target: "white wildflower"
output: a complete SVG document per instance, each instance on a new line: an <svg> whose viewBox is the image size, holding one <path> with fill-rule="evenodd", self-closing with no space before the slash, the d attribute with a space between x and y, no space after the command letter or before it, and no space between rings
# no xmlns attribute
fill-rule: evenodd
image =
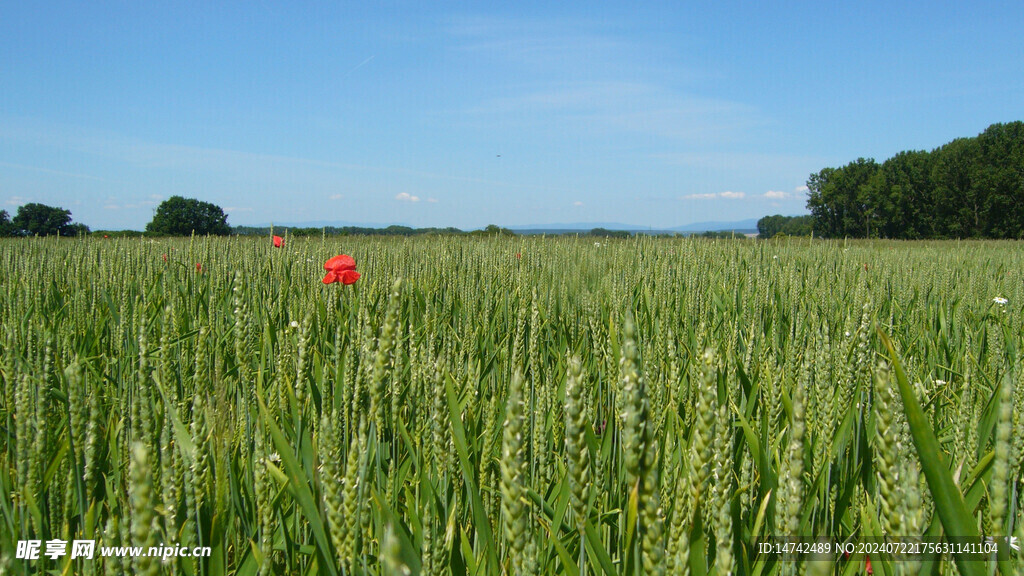
<svg viewBox="0 0 1024 576"><path fill-rule="evenodd" d="M1000 305L1001 306L1005 305L1008 303L1008 299L1005 298L1000 296L996 296L998 297L993 298L993 302Z"/></svg>
<svg viewBox="0 0 1024 576"><path fill-rule="evenodd" d="M298 321L292 320L289 325L293 328L297 328L299 327L299 323L297 322Z"/></svg>

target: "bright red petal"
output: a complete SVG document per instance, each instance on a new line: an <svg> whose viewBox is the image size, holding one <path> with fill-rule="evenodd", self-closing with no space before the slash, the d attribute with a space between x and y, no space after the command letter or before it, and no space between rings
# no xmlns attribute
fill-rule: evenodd
<svg viewBox="0 0 1024 576"><path fill-rule="evenodd" d="M336 272L332 270L328 272L325 276L322 281L325 284L330 284L338 281L339 280L338 276Z"/></svg>
<svg viewBox="0 0 1024 576"><path fill-rule="evenodd" d="M279 236L273 236L273 244L274 246L279 248L283 246L284 242L283 238Z"/></svg>
<svg viewBox="0 0 1024 576"><path fill-rule="evenodd" d="M339 276L341 281L344 285L349 285L354 283L362 276L359 272L352 270L345 270L341 271Z"/></svg>
<svg viewBox="0 0 1024 576"><path fill-rule="evenodd" d="M356 266L356 262L350 255L342 254L329 259L324 265L325 270L341 271L346 270L354 270Z"/></svg>

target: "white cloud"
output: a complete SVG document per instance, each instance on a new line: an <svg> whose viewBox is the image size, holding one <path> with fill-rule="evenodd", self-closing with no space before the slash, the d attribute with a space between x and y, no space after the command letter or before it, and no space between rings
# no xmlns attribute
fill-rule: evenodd
<svg viewBox="0 0 1024 576"><path fill-rule="evenodd" d="M573 206L579 207L584 205L585 204L581 201L575 201L574 203L573 201Z"/></svg>
<svg viewBox="0 0 1024 576"><path fill-rule="evenodd" d="M806 186L800 186L794 189L794 191L798 193L807 193L810 189Z"/></svg>
<svg viewBox="0 0 1024 576"><path fill-rule="evenodd" d="M713 199L718 195L715 193L701 193L699 194L690 194L682 197L684 199Z"/></svg>
<svg viewBox="0 0 1024 576"><path fill-rule="evenodd" d="M724 191L718 195L723 198L734 199L741 199L745 197L745 192Z"/></svg>
<svg viewBox="0 0 1024 576"><path fill-rule="evenodd" d="M331 200L339 200L344 198L345 197L341 194L333 194L329 196L330 201Z"/></svg>
<svg viewBox="0 0 1024 576"><path fill-rule="evenodd" d="M765 198L779 200L787 198L789 194L783 191L769 190L764 195Z"/></svg>
<svg viewBox="0 0 1024 576"><path fill-rule="evenodd" d="M6 203L12 206L19 206L23 204L28 203L28 199L24 197L18 196L11 196Z"/></svg>
<svg viewBox="0 0 1024 576"><path fill-rule="evenodd" d="M396 195L395 199L400 201L409 202L415 203L420 201L420 197L413 195L409 195L411 194L403 192Z"/></svg>

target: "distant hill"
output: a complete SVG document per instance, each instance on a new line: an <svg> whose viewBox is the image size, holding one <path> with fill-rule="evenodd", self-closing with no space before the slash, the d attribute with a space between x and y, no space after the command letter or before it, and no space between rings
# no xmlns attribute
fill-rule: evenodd
<svg viewBox="0 0 1024 576"><path fill-rule="evenodd" d="M316 220L318 221L290 222L274 222L273 227L290 228L319 228L330 227L341 228L348 227L371 228L386 228L390 226L413 226L403 223L373 223L342 221ZM253 228L266 228L271 226L271 222L253 225L241 225Z"/></svg>
<svg viewBox="0 0 1024 576"><path fill-rule="evenodd" d="M670 230L681 232L729 231L757 231L757 218L734 221L711 221L694 223L687 225L673 228Z"/></svg>
<svg viewBox="0 0 1024 576"><path fill-rule="evenodd" d="M508 228L517 232L532 232L540 230L583 231L588 231L595 228L603 228L611 230L622 230L633 231L648 228L633 225L615 222L577 222L573 223L557 222L558 223L536 224L532 224L513 226L509 226Z"/></svg>
<svg viewBox="0 0 1024 576"><path fill-rule="evenodd" d="M756 232L757 228L757 219L747 219L736 221L715 221L701 222L670 228L657 228L614 222L585 222L540 224L513 226L508 227L513 231L526 234L586 232L595 228L636 233L668 234L679 233L687 234L714 231Z"/></svg>

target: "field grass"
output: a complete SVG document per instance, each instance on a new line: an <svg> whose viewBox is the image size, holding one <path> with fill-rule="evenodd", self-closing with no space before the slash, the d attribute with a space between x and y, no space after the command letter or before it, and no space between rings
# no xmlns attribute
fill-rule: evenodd
<svg viewBox="0 0 1024 576"><path fill-rule="evenodd" d="M37 239L0 241L0 574L110 574L726 574L865 573L868 564L862 553L789 556L762 551L764 542L981 542L981 538L1022 534L1024 246L1011 242L880 242L539 238L365 238L293 238L276 250L268 239ZM210 546L209 558L47 558L46 540L94 540L98 546ZM989 574L995 567L987 555L894 556L871 555L873 574ZM351 286L321 284L323 261L342 252L354 256L363 278ZM16 559L17 541L44 541L39 560ZM1022 566L1013 551L997 564L1003 574Z"/></svg>

